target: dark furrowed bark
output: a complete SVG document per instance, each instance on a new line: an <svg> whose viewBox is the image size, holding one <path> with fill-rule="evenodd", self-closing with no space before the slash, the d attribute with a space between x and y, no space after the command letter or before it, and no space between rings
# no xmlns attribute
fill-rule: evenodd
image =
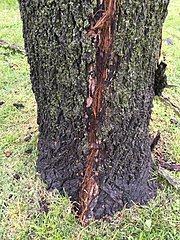
<svg viewBox="0 0 180 240"><path fill-rule="evenodd" d="M132 202L145 203L155 195L154 183L150 181L149 173L151 164L150 140L148 132L148 128L154 94L154 77L159 56L160 40L162 25L167 13L168 1L163 0L151 1L143 0L135 2L125 0L117 1L69 1L71 2L52 0L31 1L21 0L20 5L26 49L31 71L31 79L38 107L39 141L38 145L39 153L37 167L43 179L47 181L49 189L57 188L71 197L72 201L80 202L82 222L93 217L98 218L108 215L122 209L124 205L130 206ZM101 20L106 18L106 12L110 7L109 3L116 3L111 10L110 14L101 29L97 27Z"/></svg>

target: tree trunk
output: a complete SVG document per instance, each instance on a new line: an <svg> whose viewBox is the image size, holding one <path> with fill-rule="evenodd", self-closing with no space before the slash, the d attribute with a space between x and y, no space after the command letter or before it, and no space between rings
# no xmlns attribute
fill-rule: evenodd
<svg viewBox="0 0 180 240"><path fill-rule="evenodd" d="M155 185L150 178L150 171L152 163L148 127L150 119L154 92L155 73L160 53L162 25L167 14L168 0L158 0L154 1L144 0L135 1L125 0L80 0L65 1L61 0L19 0L22 20L23 20L23 30L31 77L32 84L38 107L39 140L38 147L39 152L37 168L43 178L47 183L49 189L57 188L61 193L66 193L78 204L80 211L80 218L83 222L93 217L100 218L106 215L112 215L125 206L130 206L132 202L143 204L156 195Z"/></svg>

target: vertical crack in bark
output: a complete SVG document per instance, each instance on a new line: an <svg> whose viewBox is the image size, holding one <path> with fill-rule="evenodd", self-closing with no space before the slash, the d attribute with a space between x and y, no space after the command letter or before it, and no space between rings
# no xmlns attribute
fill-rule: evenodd
<svg viewBox="0 0 180 240"><path fill-rule="evenodd" d="M89 152L86 165L82 187L80 194L81 212L80 217L80 221L85 224L91 216L88 215L89 210L92 200L96 198L99 192L98 181L98 173L95 168L95 163L98 162L99 147L100 141L97 137L97 127L100 115L102 108L102 103L104 88L104 83L108 77L108 65L111 53L111 48L113 37L113 25L116 8L116 0L101 0L100 5L103 10L101 17L91 26L89 32L88 30L87 36L92 38L95 43L96 41L96 62L94 67L93 63L89 68L89 95L87 99L86 106L86 116L89 122L88 128Z"/></svg>

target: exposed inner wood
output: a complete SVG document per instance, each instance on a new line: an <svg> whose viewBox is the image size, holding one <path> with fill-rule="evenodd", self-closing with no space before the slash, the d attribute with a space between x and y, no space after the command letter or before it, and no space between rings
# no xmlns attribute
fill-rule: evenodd
<svg viewBox="0 0 180 240"><path fill-rule="evenodd" d="M89 95L87 99L86 108L86 116L89 120L88 127L89 152L88 156L82 185L82 189L80 193L81 207L81 211L80 220L83 224L86 221L88 208L92 200L97 196L99 191L98 182L98 173L94 167L94 163L98 161L99 148L100 142L97 136L97 127L101 111L102 111L102 104L104 88L104 83L108 77L108 64L111 52L111 47L113 39L113 29L112 29L116 7L116 0L105 0L100 2L104 10L102 15L88 31L87 36L92 38L96 44L96 62L89 67Z"/></svg>

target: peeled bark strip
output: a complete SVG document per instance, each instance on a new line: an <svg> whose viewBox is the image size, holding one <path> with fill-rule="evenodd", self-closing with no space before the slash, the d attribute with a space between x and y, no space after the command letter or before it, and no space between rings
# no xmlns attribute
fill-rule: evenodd
<svg viewBox="0 0 180 240"><path fill-rule="evenodd" d="M136 1L124 0L119 1L111 0L73 0L69 1L61 0L44 0L34 1L20 0L20 6L26 50L31 71L31 80L38 107L39 141L38 145L39 153L37 167L42 177L47 183L49 189L57 188L62 193L67 193L71 199L79 204L81 221L85 222L90 218L100 218L106 215L112 215L117 211L121 210L125 205L129 207L134 202L143 204L156 195L155 185L150 179L151 156L150 141L148 129L154 94L155 73L159 58L160 38L162 27L167 11L168 0L159 0L155 1L143 0Z"/></svg>
<svg viewBox="0 0 180 240"><path fill-rule="evenodd" d="M88 129L89 135L89 154L87 158L85 173L80 194L81 212L80 218L81 222L85 222L87 218L91 218L93 216L85 216L91 211L90 206L91 202L98 196L99 192L98 169L97 171L96 166L99 161L99 150L100 142L97 137L96 130L98 123L101 120L100 115L102 111L102 104L104 88L105 81L107 81L108 77L108 65L111 54L111 47L113 39L113 34L112 29L114 22L114 17L116 6L116 1L110 0L102 1L102 9L99 9L102 11L102 15L89 30L87 35L92 38L95 43L96 40L96 58L95 67L91 66L90 68L89 85L89 95L87 99L87 112L91 111L92 116L87 116L89 123ZM96 76L92 77L93 72Z"/></svg>

